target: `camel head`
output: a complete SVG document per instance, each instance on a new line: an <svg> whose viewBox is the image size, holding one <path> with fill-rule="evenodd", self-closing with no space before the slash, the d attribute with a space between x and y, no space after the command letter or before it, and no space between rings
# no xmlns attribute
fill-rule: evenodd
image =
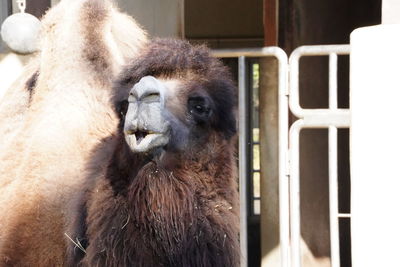
<svg viewBox="0 0 400 267"><path fill-rule="evenodd" d="M196 153L196 148L200 150L204 148L203 144L209 144L211 140L230 139L236 131L235 108L235 88L225 67L216 59L211 56L206 48L193 46L184 41L172 40L155 40L146 51L141 59L137 60L125 70L124 76L125 82L125 91L128 96L124 113L123 130L126 142L134 153L157 154L164 151L182 152L189 151Z"/></svg>

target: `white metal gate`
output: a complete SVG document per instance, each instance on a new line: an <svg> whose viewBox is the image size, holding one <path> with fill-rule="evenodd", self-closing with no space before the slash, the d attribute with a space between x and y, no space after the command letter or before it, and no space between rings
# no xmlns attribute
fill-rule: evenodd
<svg viewBox="0 0 400 267"><path fill-rule="evenodd" d="M288 143L280 145L280 154L285 156L286 160L284 162L287 168L280 171L281 180L289 179L290 189L290 210L290 259L284 259L288 262L284 266L301 267L300 238L300 186L299 163L299 135L301 130L305 128L329 128L329 192L330 226L331 267L340 267L339 234L338 221L339 217L349 217L351 214L340 214L338 207L338 175L337 171L338 167L337 156L337 128L350 128L350 113L349 109L339 109L337 103L337 61L338 55L348 55L350 52L350 45L326 45L324 46L305 46L297 48L291 55L289 59L289 89L284 96L280 94L282 105L285 101L289 102L290 111L298 118L291 126L289 132L289 136L286 136L287 131L280 131L280 137L283 141L288 140ZM329 56L329 109L304 109L300 106L299 97L299 62L300 58L306 56ZM288 125L287 116L280 114L280 124Z"/></svg>
<svg viewBox="0 0 400 267"><path fill-rule="evenodd" d="M275 57L278 61L279 74L278 79L279 92L278 96L279 112L279 199L280 221L280 243L282 267L301 267L300 228L300 186L299 163L299 139L300 131L305 128L329 128L329 189L331 257L332 267L340 267L338 217L350 217L350 214L340 214L338 210L337 153L337 129L350 127L350 111L346 109L339 109L337 103L337 61L338 55L347 55L351 52L349 45L324 45L322 46L302 46L293 51L289 59L284 51L277 47L267 47L259 49L245 49L219 50L214 52L215 57L239 57L239 132L245 133L245 117L246 103L244 95L245 89L245 57ZM299 97L299 64L300 58L306 56L329 56L329 109L304 109L300 106ZM244 162L247 160L245 154L246 140L243 136L239 136L239 167L241 215L241 231L240 235L242 256L242 266L247 266L247 212L246 171ZM298 118L289 128L289 111Z"/></svg>

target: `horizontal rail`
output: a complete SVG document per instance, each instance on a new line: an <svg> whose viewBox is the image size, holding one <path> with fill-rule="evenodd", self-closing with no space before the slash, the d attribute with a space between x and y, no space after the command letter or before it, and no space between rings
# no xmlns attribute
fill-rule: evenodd
<svg viewBox="0 0 400 267"><path fill-rule="evenodd" d="M346 128L350 127L350 112L347 110L335 110L337 111L333 111L321 112L322 113L317 112L312 116L307 114L306 116L303 116L303 122L306 127L311 128L325 128L330 126L334 126L340 128Z"/></svg>
<svg viewBox="0 0 400 267"><path fill-rule="evenodd" d="M212 52L213 56L221 58L231 58L243 56L246 57L258 57L273 56L287 61L287 56L286 54L281 48L277 47L264 47L262 48L232 49L218 49L212 50Z"/></svg>
<svg viewBox="0 0 400 267"><path fill-rule="evenodd" d="M317 45L301 46L295 49L290 56L289 61L293 60L298 59L303 56L319 56L328 55L332 53L339 55L348 55L350 52L350 45L343 45L339 44L341 45Z"/></svg>

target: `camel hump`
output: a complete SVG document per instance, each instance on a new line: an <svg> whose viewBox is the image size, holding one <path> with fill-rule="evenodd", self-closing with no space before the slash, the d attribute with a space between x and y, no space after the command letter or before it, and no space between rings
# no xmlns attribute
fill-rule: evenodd
<svg viewBox="0 0 400 267"><path fill-rule="evenodd" d="M71 80L79 78L80 81L85 80L85 77L95 78L98 80L110 81L117 74L127 58L133 56L143 43L146 42L146 34L136 22L128 16L118 11L111 1L107 0L62 0L59 4L48 11L42 21L42 29L40 41L42 62L47 62L39 68L43 78L49 79L46 74L51 75L63 73L67 70ZM126 45L120 36L124 30L128 40L136 40L130 45Z"/></svg>

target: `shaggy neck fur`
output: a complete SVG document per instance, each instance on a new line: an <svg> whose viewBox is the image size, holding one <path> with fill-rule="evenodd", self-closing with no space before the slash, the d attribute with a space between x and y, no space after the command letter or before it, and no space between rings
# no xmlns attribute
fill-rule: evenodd
<svg viewBox="0 0 400 267"><path fill-rule="evenodd" d="M83 265L95 266L239 266L238 237L237 192L235 184L235 172L231 144L227 141L221 145L210 141L200 153L186 154L166 153L155 159L133 155L121 137L105 179L99 182L89 198L88 207L88 238L90 242Z"/></svg>

